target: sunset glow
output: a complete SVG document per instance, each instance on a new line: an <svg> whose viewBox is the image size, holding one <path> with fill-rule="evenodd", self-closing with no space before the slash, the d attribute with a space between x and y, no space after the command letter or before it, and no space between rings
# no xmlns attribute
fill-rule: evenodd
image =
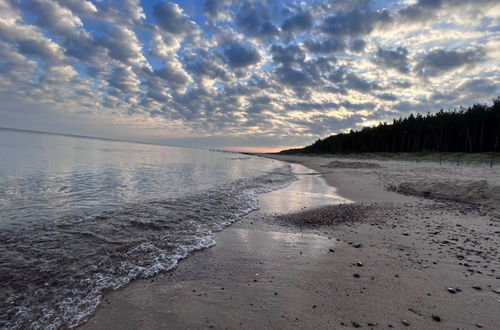
<svg viewBox="0 0 500 330"><path fill-rule="evenodd" d="M289 1L277 0L255 1L214 0L202 1L75 1L43 0L21 1L5 0L0 3L0 126L77 134L104 136L180 145L238 150L274 150L307 144L333 133L353 129L419 112L424 113L489 101L500 93L500 5L494 0L371 1L367 0L339 1Z"/></svg>

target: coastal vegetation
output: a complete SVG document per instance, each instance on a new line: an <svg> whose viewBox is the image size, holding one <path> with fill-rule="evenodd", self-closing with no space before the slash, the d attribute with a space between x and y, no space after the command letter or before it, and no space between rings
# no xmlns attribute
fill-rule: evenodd
<svg viewBox="0 0 500 330"><path fill-rule="evenodd" d="M482 104L476 104L469 107L451 111L440 110L434 113L410 115L404 118L394 119L392 125L385 122L373 127L365 127L357 132L352 130L348 133L339 133L317 141L311 145L302 148L285 150L279 153L284 154L310 153L327 154L366 153L425 153L429 152L462 153L496 152L500 151L500 97L494 99L492 105Z"/></svg>

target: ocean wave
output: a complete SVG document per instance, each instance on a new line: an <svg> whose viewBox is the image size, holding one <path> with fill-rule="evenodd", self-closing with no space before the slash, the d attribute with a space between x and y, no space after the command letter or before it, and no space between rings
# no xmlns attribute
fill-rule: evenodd
<svg viewBox="0 0 500 330"><path fill-rule="evenodd" d="M25 227L9 227L0 233L0 281L3 285L0 292L0 329L55 329L63 327L74 327L85 321L98 305L105 291L119 288L136 278L146 278L175 267L180 259L184 258L194 251L215 245L213 232L221 230L250 212L258 208L258 194L283 188L296 179L288 165L256 178L240 179L220 187L180 198L158 199L126 205L119 209L78 217L68 217Z"/></svg>

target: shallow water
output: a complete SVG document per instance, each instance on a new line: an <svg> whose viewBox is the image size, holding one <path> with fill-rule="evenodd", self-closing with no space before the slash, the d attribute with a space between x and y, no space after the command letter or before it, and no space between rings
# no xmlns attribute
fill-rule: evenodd
<svg viewBox="0 0 500 330"><path fill-rule="evenodd" d="M78 325L96 308L104 291L121 287L134 278L147 277L176 266L178 260L194 250L214 245L212 232L223 228L258 207L257 194L285 187L295 179L288 166L276 161L237 154L124 142L23 132L0 129L0 283L0 328L55 328Z"/></svg>
<svg viewBox="0 0 500 330"><path fill-rule="evenodd" d="M342 197L338 194L336 189L326 183L319 173L302 165L296 164L291 164L292 172L301 179L293 182L285 188L262 194L259 198L259 207L261 211L270 214L282 214L296 212L319 207L335 204L352 203L353 201Z"/></svg>

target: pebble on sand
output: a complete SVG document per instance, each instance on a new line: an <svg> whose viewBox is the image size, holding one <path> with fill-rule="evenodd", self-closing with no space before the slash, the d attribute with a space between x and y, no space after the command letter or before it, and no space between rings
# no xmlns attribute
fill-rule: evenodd
<svg viewBox="0 0 500 330"><path fill-rule="evenodd" d="M437 322L441 322L441 320L440 316L433 314L432 315L432 319Z"/></svg>

